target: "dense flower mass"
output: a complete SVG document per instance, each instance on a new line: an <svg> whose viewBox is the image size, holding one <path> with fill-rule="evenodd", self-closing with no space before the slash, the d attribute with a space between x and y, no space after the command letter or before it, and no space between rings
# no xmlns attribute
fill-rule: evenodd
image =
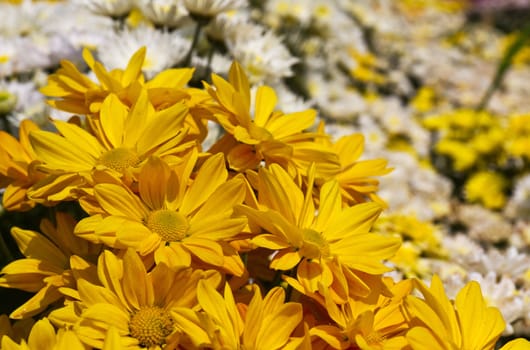
<svg viewBox="0 0 530 350"><path fill-rule="evenodd" d="M504 29L481 19L492 8L487 1L433 0L411 1L376 0L342 1L146 0L35 2L26 0L0 2L0 12L9 14L0 26L0 297L9 301L0 303L0 349L122 349L305 350L316 349L411 350L446 349L529 350L530 324L530 112L527 82L530 75L529 27Z"/></svg>

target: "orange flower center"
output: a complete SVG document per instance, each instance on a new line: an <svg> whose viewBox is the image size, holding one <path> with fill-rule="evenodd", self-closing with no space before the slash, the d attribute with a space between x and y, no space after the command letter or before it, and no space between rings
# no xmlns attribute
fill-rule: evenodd
<svg viewBox="0 0 530 350"><path fill-rule="evenodd" d="M329 256L330 253L329 248L329 244L325 238L323 237L321 233L316 231L312 229L303 229L303 244L300 249L303 256L309 259L312 259Z"/></svg>
<svg viewBox="0 0 530 350"><path fill-rule="evenodd" d="M132 314L129 323L129 327L130 335L139 341L140 345L149 348L153 346L165 344L166 337L171 334L174 328L174 321L168 312L161 308L154 306L150 307L144 307Z"/></svg>
<svg viewBox="0 0 530 350"><path fill-rule="evenodd" d="M130 149L122 147L119 147L114 149L110 150L102 155L99 160L99 164L101 164L107 167L115 170L121 173L127 168L136 166L140 162L140 158L138 157L137 153Z"/></svg>
<svg viewBox="0 0 530 350"><path fill-rule="evenodd" d="M147 219L147 227L152 231L158 234L164 241L169 242L179 241L186 237L189 226L187 219L181 214L175 211L162 209L152 212Z"/></svg>

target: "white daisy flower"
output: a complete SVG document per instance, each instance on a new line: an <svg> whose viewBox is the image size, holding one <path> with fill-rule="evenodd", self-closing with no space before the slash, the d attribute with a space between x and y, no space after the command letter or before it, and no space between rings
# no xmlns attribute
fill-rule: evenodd
<svg viewBox="0 0 530 350"><path fill-rule="evenodd" d="M130 12L134 5L134 0L114 0L110 1L106 0L72 0L72 3L78 5L82 6L88 9L95 14L112 17L122 17L126 15Z"/></svg>
<svg viewBox="0 0 530 350"><path fill-rule="evenodd" d="M22 36L26 36L38 30L37 25L38 21L37 21L42 9L52 5L45 3L38 3L28 0L24 0L18 5L14 5L8 2L4 2L0 3L0 13L2 13L2 21L0 21L0 32L4 36L11 37Z"/></svg>
<svg viewBox="0 0 530 350"><path fill-rule="evenodd" d="M31 119L39 125L43 126L48 124L47 113L49 109L46 104L44 96L39 92L36 84L32 81L24 82L20 82L16 80L12 80L10 81L0 81L0 94L7 93L14 97L15 102L12 109L8 114L8 120L13 126L17 128L22 120L27 119Z"/></svg>
<svg viewBox="0 0 530 350"><path fill-rule="evenodd" d="M188 17L188 12L186 8L183 4L182 0L136 0L136 3L143 15L156 25L167 28L179 28Z"/></svg>
<svg viewBox="0 0 530 350"><path fill-rule="evenodd" d="M504 213L511 217L524 219L530 217L530 175L526 175L516 180L513 192L509 200L506 208Z"/></svg>
<svg viewBox="0 0 530 350"><path fill-rule="evenodd" d="M503 252L492 247L486 254L481 257L481 265L477 271L484 273L492 271L497 273L497 275L510 278L516 281L523 279L524 275L530 268L530 257L525 253L518 251L516 247L509 247Z"/></svg>
<svg viewBox="0 0 530 350"><path fill-rule="evenodd" d="M58 36L67 40L69 44L80 53L83 47L98 47L105 39L105 34L112 30L114 26L112 19L104 16L96 15L86 8L67 2L63 3L57 3L47 14L45 19L43 19L40 25L42 32L49 36Z"/></svg>
<svg viewBox="0 0 530 350"><path fill-rule="evenodd" d="M144 45L147 49L146 56L142 69L147 78L151 78L158 73L163 70L176 65L184 58L189 48L189 41L182 36L178 31L167 32L144 26L141 26L134 29L128 29L118 32L113 32L109 34L106 40L98 49L98 56L105 66L110 69L125 67L128 61L133 54Z"/></svg>
<svg viewBox="0 0 530 350"><path fill-rule="evenodd" d="M454 235L445 235L442 239L442 245L449 255L450 260L468 270L477 271L479 266L482 264L483 257L485 253L484 249L476 242L468 237L467 235L461 233Z"/></svg>
<svg viewBox="0 0 530 350"><path fill-rule="evenodd" d="M259 31L255 30L260 27L255 25L247 24L237 29L238 34L233 38L228 38L227 45L231 54L245 69L248 75L251 84L264 83L271 85L278 81L282 78L291 76L293 74L291 67L298 62L298 58L293 57L281 41L274 33L263 28ZM250 36L249 33L259 33L259 35L255 35Z"/></svg>
<svg viewBox="0 0 530 350"><path fill-rule="evenodd" d="M509 239L513 231L512 227L505 219L502 215L487 209L479 205L461 205L458 206L455 214L459 221L466 225L470 237L480 241L496 243L500 241Z"/></svg>
<svg viewBox="0 0 530 350"><path fill-rule="evenodd" d="M304 27L309 25L312 17L312 12L307 0L270 0L265 2L264 15L265 16L264 21L268 25L273 28L277 28L286 25L300 26Z"/></svg>
<svg viewBox="0 0 530 350"><path fill-rule="evenodd" d="M35 45L31 38L25 37L20 37L10 38L0 37L0 78L4 78L16 74L31 72L36 69L49 67L50 62L48 55Z"/></svg>
<svg viewBox="0 0 530 350"><path fill-rule="evenodd" d="M208 26L205 27L205 32L207 36L210 41L222 43L224 45L228 35L234 37L238 34L238 28L244 25L250 21L250 17L247 11L238 10L240 11L230 11L222 13L217 16L209 22Z"/></svg>
<svg viewBox="0 0 530 350"><path fill-rule="evenodd" d="M247 4L247 0L183 0L183 4L188 11L189 11L190 15L201 18L212 18L221 13L230 10L236 9L242 7Z"/></svg>

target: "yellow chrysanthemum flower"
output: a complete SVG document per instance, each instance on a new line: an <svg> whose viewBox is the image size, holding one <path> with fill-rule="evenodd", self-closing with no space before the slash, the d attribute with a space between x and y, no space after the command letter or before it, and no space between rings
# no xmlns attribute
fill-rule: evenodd
<svg viewBox="0 0 530 350"><path fill-rule="evenodd" d="M148 100L147 92L142 90L134 106L130 109L120 101L116 95L111 94L103 101L99 117L101 129L91 133L77 125L60 121L53 122L60 134L42 130L30 132L30 140L36 155L42 162L38 168L49 174L47 178L31 188L28 194L34 200L46 203L75 199L80 195L79 188L91 187L94 181L92 175L95 170L108 172L112 175L121 179L126 183L130 183L135 169L138 169L149 156L174 157L195 146L194 141L184 142L187 131L182 127L189 109L182 103L178 103L156 113Z"/></svg>
<svg viewBox="0 0 530 350"><path fill-rule="evenodd" d="M247 221L242 217L232 217L233 206L242 203L245 196L245 184L241 178L227 180L228 176L223 155L219 153L205 161L190 185L190 176L197 157L196 152L182 163L179 171L172 169L159 158L151 157L141 170L138 181L139 196L120 184L99 184L94 187L95 200L100 207L96 209L93 216L81 220L75 229L77 235L94 242L100 242L113 247L122 248L131 247L144 256L154 253L154 258L157 263L165 263L170 267L190 266L193 258L210 265L227 268L232 273L241 275L245 269L236 251L227 244L222 244L240 233Z"/></svg>
<svg viewBox="0 0 530 350"><path fill-rule="evenodd" d="M310 329L310 334L322 339L334 349L369 349L373 350L394 349L403 349L408 343L405 338L405 334L408 327L407 320L402 310L404 298L413 290L411 280L405 280L396 284L389 278L384 278L384 283L388 286L391 296L382 295L379 290L375 291L367 298L354 300L350 298L345 304L336 305L325 288L321 288L321 293L326 297L324 306L329 316L335 323L334 325L328 324L318 325Z"/></svg>
<svg viewBox="0 0 530 350"><path fill-rule="evenodd" d="M83 343L101 349L112 327L117 329L121 343L129 349L160 349L165 346L173 349L181 340L182 332L187 332L186 328L179 330L172 315L172 310L180 307L192 310L197 304L197 282L203 280L214 288L221 282L221 275L216 271L208 271L185 269L173 271L163 264L156 265L148 274L141 259L132 249L115 255L109 251L104 251L100 256L98 262L98 275L101 285L97 285L82 279L78 280L79 302L51 312L50 319L54 324L71 328Z"/></svg>
<svg viewBox="0 0 530 350"><path fill-rule="evenodd" d="M338 155L340 164L340 170L332 177L339 183L341 191L346 203L351 205L364 202L370 199L380 204L385 205L384 201L376 194L379 186L379 181L373 177L386 175L394 169L387 168L388 160L382 159L359 160L364 150L365 137L361 134L353 134L342 137L333 143L324 138L319 141L328 145ZM324 133L324 123L319 124L319 132Z"/></svg>
<svg viewBox="0 0 530 350"><path fill-rule="evenodd" d="M312 194L315 171L313 166L309 172L309 181L305 195L292 179L287 172L274 163L269 169L263 168L259 170L257 187L260 210L245 206L241 206L237 209L249 217L249 222L264 228L265 232L253 238L252 242L258 246L279 251L272 258L270 267L277 270L289 270L296 267L298 280L308 292L318 291L318 283L322 283L326 289L331 287L338 293L337 298L344 300L349 293L369 294L369 287L362 282L362 273L377 275L390 270L382 262L394 255L400 244L399 238L368 233L381 210L380 204L370 202L344 208L339 186L336 181L328 181L321 187L318 214L315 207ZM344 274L349 275L350 283Z"/></svg>
<svg viewBox="0 0 530 350"><path fill-rule="evenodd" d="M0 270L0 287L13 288L35 293L37 293L11 313L10 317L17 319L33 316L43 311L52 303L63 297L63 292L67 294L66 288L75 288L75 276L87 267L85 260L94 261L101 247L74 236L73 231L76 222L69 214L57 212L55 219L55 227L49 219L43 219L40 227L44 235L34 231L17 228L12 228L12 235L22 253L26 258L13 261Z"/></svg>
<svg viewBox="0 0 530 350"><path fill-rule="evenodd" d="M530 160L530 114L522 114L520 115L513 115L509 117L509 123L506 130L506 136L507 136L503 145L506 151L510 156L519 157L523 157Z"/></svg>
<svg viewBox="0 0 530 350"><path fill-rule="evenodd" d="M502 350L525 350L530 349L530 342L526 339L522 338L518 338L511 341L506 344L499 349Z"/></svg>
<svg viewBox="0 0 530 350"><path fill-rule="evenodd" d="M28 210L34 207L35 203L27 198L27 189L43 177L45 175L35 170L36 164L39 163L30 143L28 137L29 133L33 130L37 130L39 127L30 120L26 119L20 123L19 136L20 142L5 131L0 131L0 188L5 188L3 195L3 205L5 209L12 211L23 211Z"/></svg>
<svg viewBox="0 0 530 350"><path fill-rule="evenodd" d="M285 294L283 289L278 287L271 289L264 299L258 287L254 286L254 296L248 305L236 304L230 286L226 283L224 291L224 297L215 290L210 284L200 281L197 290L197 298L202 311L198 312L188 309L179 308L173 313L176 323L183 329L187 327L191 339L194 345L201 348L207 347L215 350L232 349L256 350L263 349L271 350L282 349L295 349L304 339L291 337L292 333L302 320L302 304L291 302L284 303Z"/></svg>
<svg viewBox="0 0 530 350"><path fill-rule="evenodd" d="M421 221L413 215L392 214L383 216L374 224L374 231L386 234L395 235L401 235L403 243L394 257L390 260L397 268L401 272L409 277L426 276L431 274L431 269L424 261L423 257L428 257L445 258L447 253L443 248L441 242L441 233L431 222Z"/></svg>
<svg viewBox="0 0 530 350"><path fill-rule="evenodd" d="M99 85L78 70L74 64L66 60L61 61L61 68L55 73L49 76L47 85L40 90L44 95L55 98L47 102L55 108L77 114L91 114L99 112L102 103L109 94L115 94L125 104L130 107L135 103L139 88L143 86L149 93L152 105L157 105L157 100L164 99L166 104L171 97L180 92L191 79L194 69L190 68L164 70L146 83L141 70L144 64L146 52L146 48L142 47L132 56L125 69L115 69L109 72L101 63L96 61L88 49L83 49L83 57L88 66L92 70L99 81Z"/></svg>
<svg viewBox="0 0 530 350"><path fill-rule="evenodd" d="M273 89L267 86L259 86L256 94L255 109L252 119L250 108L251 101L249 84L246 75L235 61L230 70L228 82L216 75L212 75L213 86L205 85L208 91L219 106L211 106L210 110L213 118L223 127L226 133L212 148L211 152L225 152L230 168L240 172L249 169L257 169L263 160L266 165L276 163L287 169L293 175L299 172L305 172L310 163L315 162L317 166L317 172L323 176L331 176L339 170L339 163L338 156L328 148L320 143L315 143L315 139L328 136L317 133L303 132L314 124L316 116L316 111L310 110L294 113L284 114L280 111L275 111L277 96Z"/></svg>
<svg viewBox="0 0 530 350"><path fill-rule="evenodd" d="M469 350L493 350L497 341L506 326L499 309L492 307L488 307L482 295L479 284L474 281L469 282L466 286L459 291L453 304L446 295L441 280L435 275L432 280L429 288L419 281L415 284L423 296L423 299L416 296L408 296L405 303L406 309L410 316L410 328L406 336L412 349L423 350L427 349L438 350L445 350L449 349L456 350L464 349Z"/></svg>
<svg viewBox="0 0 530 350"><path fill-rule="evenodd" d="M491 209L500 209L506 204L506 198L505 191L509 181L500 173L488 171L481 171L473 174L465 183L465 196L467 201L473 203L478 202Z"/></svg>
<svg viewBox="0 0 530 350"><path fill-rule="evenodd" d="M82 74L72 62L65 60L61 60L61 68L55 73L49 76L48 85L39 90L46 96L57 98L49 101L50 105L57 109L79 114L88 114L98 112L102 102L109 93L119 94L122 98L127 99L129 92L126 88L130 88L133 83L144 80L141 70L145 57L146 49L144 46L136 52L131 58L125 70L115 70L108 72L102 64L96 61L88 49L84 49L82 54L84 60L99 80L100 84L95 83L91 80L86 75Z"/></svg>
<svg viewBox="0 0 530 350"><path fill-rule="evenodd" d="M60 329L56 332L50 321L46 318L42 318L36 322L32 328L27 341L24 339L18 344L7 336L3 336L0 341L0 348L3 350L34 350L38 349L55 350L86 350L86 348L74 332L68 329Z"/></svg>

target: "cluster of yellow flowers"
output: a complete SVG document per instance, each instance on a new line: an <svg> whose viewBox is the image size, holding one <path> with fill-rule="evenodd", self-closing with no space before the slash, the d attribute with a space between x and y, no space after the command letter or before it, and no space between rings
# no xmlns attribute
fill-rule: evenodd
<svg viewBox="0 0 530 350"><path fill-rule="evenodd" d="M514 175L527 173L530 163L530 115L511 115L505 118L494 115L486 111L477 111L469 109L459 109L445 114L433 115L425 118L423 123L425 127L438 132L438 140L434 148L436 154L449 158L451 165L446 168L445 172L455 173L464 179L463 187L465 199L470 202L477 202L491 209L502 209L505 205L507 200L506 195L512 186L509 182L514 179L505 175L509 174ZM496 168L492 168L491 164L496 164ZM488 190L484 192L485 184Z"/></svg>
<svg viewBox="0 0 530 350"><path fill-rule="evenodd" d="M390 171L384 159L361 160L364 140L360 134L345 136L334 142L321 126L310 132L317 114L313 109L287 114L276 109L277 94L269 86L259 86L253 100L247 78L237 62L232 65L227 81L214 73L203 89L188 86L193 68L167 69L147 82L141 72L146 49L140 49L125 68L108 71L86 49L82 55L98 81L94 82L66 60L42 90L54 108L76 114L68 122L54 121L55 131L41 130L28 119L21 124L19 140L0 131L0 183L4 189L4 208L23 212L39 204L54 209L53 217L42 220L40 232L14 227L11 232L25 258L13 261L1 270L0 286L36 293L8 316L13 319L39 318L35 324L25 322L25 332L2 316L0 320L1 349L284 349L493 349L506 324L498 310L487 305L476 282L469 282L452 302L446 295L439 278L435 276L428 287L419 280L407 279L397 283L383 275L391 270L385 263L400 248L400 237L370 231L385 204L377 195L378 177ZM225 132L209 149L201 149L211 123L221 126ZM503 350L528 348L528 341L520 339L503 346ZM78 217L61 210L67 205L79 205L84 214Z"/></svg>

